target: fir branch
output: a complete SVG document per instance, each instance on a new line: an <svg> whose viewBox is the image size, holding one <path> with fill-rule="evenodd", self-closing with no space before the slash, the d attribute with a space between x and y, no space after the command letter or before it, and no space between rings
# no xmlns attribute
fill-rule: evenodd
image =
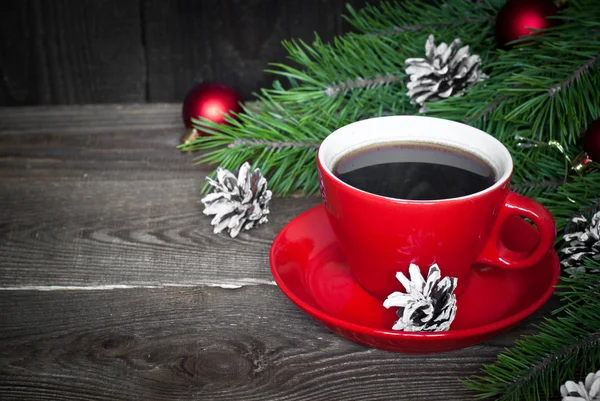
<svg viewBox="0 0 600 401"><path fill-rule="evenodd" d="M295 85L288 89L274 88L265 92L272 100L286 107L294 107L308 119L324 113L333 114L343 109L351 110L358 118L362 118L379 115L382 109L392 113L405 111L410 106L408 101L397 96L403 90L396 84L404 80L404 60L409 55L387 40L350 34L344 37L334 39L333 43L323 43L318 37L312 45L300 41L292 41L284 42L284 46L288 51L290 58L298 67L281 64L273 64L273 68L270 72L293 81Z"/></svg>
<svg viewBox="0 0 600 401"><path fill-rule="evenodd" d="M543 180L539 181L523 181L517 184L511 184L511 190L520 193L530 193L536 191L552 191L564 185L565 181L563 180Z"/></svg>
<svg viewBox="0 0 600 401"><path fill-rule="evenodd" d="M529 371L524 375L517 378L512 384L516 387L520 387L537 379L545 374L545 373L551 365L563 360L575 354L580 354L583 350L592 348L596 346L600 345L600 329L592 332L588 332L575 343L571 343L559 348L554 351L547 354L537 363L529 367Z"/></svg>
<svg viewBox="0 0 600 401"><path fill-rule="evenodd" d="M595 88L600 85L598 62L581 73L572 85L554 95L556 105L540 104L534 94L543 92L549 100L547 88L565 81L577 67L597 54L595 38L588 31L599 26L591 18L598 6L591 0L574 0L561 17L563 20L560 26L511 51L495 51L493 26L477 22L495 16L505 0L483 0L484 5L473 7L471 0L457 0L440 6L418 2L383 2L356 12L349 7L350 17L347 17L363 34L349 34L326 43L317 38L310 44L301 41L284 41L284 48L289 52L290 65L276 64L271 72L291 83L286 89L278 82L270 89L263 89L258 97L261 108L244 113L229 126L216 126L200 122L198 128L214 133L213 136L200 138L184 150L209 149L196 161L224 164L225 169L247 158L275 177L271 181L276 195L288 194L289 188L304 189L307 194L318 188L305 177L312 176L315 166L308 161L304 163L306 154L314 154L318 145L330 132L349 122L382 115L416 114L416 108L410 104L403 85L399 85L405 79L404 59L421 56L426 36L421 30L392 36L367 36L366 34L396 27L427 24L439 40L450 41L461 35L474 52L481 55L484 68L491 69L490 79L467 90L462 97L427 104L429 115L465 122L483 129L506 143L517 133L543 141L555 138L568 150L567 144L578 138L580 129L593 118L600 116L600 96ZM515 186L529 181L517 189L542 202L562 221L584 207L590 198L584 186L589 184L580 180L565 187L544 187L549 182L564 179L564 158L554 163L539 164L537 159L515 151ZM470 20L458 27L450 26L462 17ZM559 110L555 118L549 110ZM297 180L299 188L290 183ZM532 92L534 82L538 92ZM571 134L577 125L577 135Z"/></svg>
<svg viewBox="0 0 600 401"><path fill-rule="evenodd" d="M468 18L468 17L450 22L433 24L412 24L401 26L395 26L389 29L381 31L367 33L368 36L389 36L398 35L410 32L420 31L450 27L457 27L462 26L466 23L485 24L492 24L496 17L488 17Z"/></svg>
<svg viewBox="0 0 600 401"><path fill-rule="evenodd" d="M396 83L403 77L395 75L389 74L388 75L365 79L361 77L343 82L327 85L324 92L328 96L336 96L341 93L346 94L349 90L358 89L371 89Z"/></svg>
<svg viewBox="0 0 600 401"><path fill-rule="evenodd" d="M586 292L586 287L600 285L600 263L586 259L586 268L593 272L577 279L563 278L559 295L567 305L560 308L560 316L546 320L538 325L539 333L522 337L513 348L508 349L498 355L498 359L494 364L483 366L484 375L475 376L464 381L465 387L477 392L477 398L494 398L501 401L532 400L540 400L558 393L561 384L566 380L589 371L598 369L598 359L600 355L600 321L599 317L600 297L597 292Z"/></svg>
<svg viewBox="0 0 600 401"><path fill-rule="evenodd" d="M366 35L375 37L382 36L390 36L397 35L408 32L420 31L433 28L433 26L426 24L414 24L410 25L406 25L401 27L395 26L389 29L383 31L373 32L366 33ZM445 26L445 24L437 24L437 28Z"/></svg>
<svg viewBox="0 0 600 401"><path fill-rule="evenodd" d="M314 160L318 146L327 135L335 128L357 120L357 114L349 110L333 114L323 114L311 116L303 116L296 105L284 106L272 100L265 91L260 98L259 108L253 104L243 105L243 112L236 115L228 115L227 120L228 124L217 124L207 119L194 120L195 129L211 134L180 146L183 151L204 151L195 159L196 163L214 163L230 170L236 170L243 162L250 161L253 167L259 167L261 171L269 180L269 187L275 193L281 195L290 194L299 190L308 195L318 190L317 174ZM210 189L204 186L203 190Z"/></svg>
<svg viewBox="0 0 600 401"><path fill-rule="evenodd" d="M532 61L523 64L522 70L513 74L506 82L508 87L506 93L514 99L519 99L519 103L503 117L508 121L529 121L532 132L539 133L538 139L543 141L556 140L566 147L575 144L579 136L580 127L585 126L590 122L592 115L600 115L600 95L595 88L600 82L600 72L595 61L600 43L600 37L589 37L576 27L580 21L571 21L544 34L544 42L537 38L532 43L522 47L517 62L515 52L508 52L501 56L498 63L507 68L514 68L515 63L528 58ZM562 41L570 43L570 47L562 47ZM550 91L549 87L562 89Z"/></svg>
<svg viewBox="0 0 600 401"><path fill-rule="evenodd" d="M565 155L571 157L572 153L563 153L552 147L525 149L518 147L518 142L513 134L509 139L505 139L504 143L511 153L515 164L511 186L511 189L523 195L536 200L546 207L552 214L556 222L557 232L562 232L570 223L574 216L579 215L589 216L592 212L586 209L592 208L594 204L598 203L600 208L600 171L592 170L581 176L573 172L566 175L564 161ZM493 124L481 127L488 132L493 132Z"/></svg>
<svg viewBox="0 0 600 401"><path fill-rule="evenodd" d="M574 1L556 17L560 23L538 36L531 37L508 51L499 51L483 62L483 67L491 69L490 77L484 84L471 87L463 99L451 98L426 105L428 115L462 121L475 126L487 125L489 121L494 121L494 128L499 132L509 132L519 127L527 127L528 135L545 143L554 139L567 149L578 143L581 128L600 116L600 92L595 89L600 85L600 70L597 56L600 45L600 24L597 17L600 13L600 3L590 0ZM557 87L562 89L553 91L548 89Z"/></svg>
<svg viewBox="0 0 600 401"><path fill-rule="evenodd" d="M260 147L269 150L280 150L286 148L291 148L295 149L302 148L310 150L315 150L319 148L320 142L296 142L284 141L280 142L276 141L271 141L256 139L237 139L227 145L228 148L241 147Z"/></svg>
<svg viewBox="0 0 600 401"><path fill-rule="evenodd" d="M428 33L432 30L442 31L447 30L455 30L470 34L461 35L465 38L472 38L476 36L478 30L487 29L493 25L493 19L502 5L504 0L486 1L474 8L471 0L454 0L441 5L421 2L407 2L400 4L395 2L383 1L378 6L367 6L358 11L354 10L350 4L347 5L349 15L345 17L349 23L362 33L373 36L391 36L418 33Z"/></svg>
<svg viewBox="0 0 600 401"><path fill-rule="evenodd" d="M589 271L574 271L572 276L564 276L561 282L556 286L565 301L563 306L559 307L552 312L553 315L561 314L566 309L583 305L598 294L600 287L600 281L598 277L599 272L596 268L598 261L593 259L585 259L585 264L595 267ZM577 282L585 282L589 284L582 289Z"/></svg>
<svg viewBox="0 0 600 401"><path fill-rule="evenodd" d="M588 177L573 177L562 185L551 190L547 190L542 187L536 188L528 192L522 191L527 196L531 197L539 202L548 208L555 218L557 231L562 232L572 219L574 217L580 215L587 215L586 211L594 208L598 206L590 206L590 203L594 204L598 201L597 197L600 192L600 185L596 183L592 183L591 180L598 180L598 174L592 174Z"/></svg>
<svg viewBox="0 0 600 401"><path fill-rule="evenodd" d="M600 52L575 69L571 75L569 76L561 83L551 87L548 90L549 96L553 97L560 91L571 85L574 81L579 80L583 74L593 67L598 60L600 60Z"/></svg>
<svg viewBox="0 0 600 401"><path fill-rule="evenodd" d="M468 117L463 120L465 124L469 124L477 120L484 120L494 112L502 103L509 98L506 96L500 96L488 106L483 110L475 115Z"/></svg>
<svg viewBox="0 0 600 401"><path fill-rule="evenodd" d="M580 216L584 216L587 218L591 216L600 210L600 199L596 199L596 200L589 202L587 207L584 208L580 210L572 215L571 220L576 217Z"/></svg>

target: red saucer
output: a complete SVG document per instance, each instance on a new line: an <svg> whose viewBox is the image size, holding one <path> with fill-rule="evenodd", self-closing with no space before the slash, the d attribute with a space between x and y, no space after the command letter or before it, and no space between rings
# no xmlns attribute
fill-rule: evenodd
<svg viewBox="0 0 600 401"><path fill-rule="evenodd" d="M295 218L278 234L273 243L270 256L271 271L280 289L299 307L330 330L362 345L395 352L419 353L441 352L466 347L491 338L510 329L541 307L552 295L560 273L559 258L553 250L537 265L523 270L501 269L483 265L475 267L468 289L457 300L457 315L449 331L433 333L408 333L390 330L396 318L395 308L385 309L380 301L369 294L356 282L347 265L327 220L324 207L317 206ZM521 219L515 218L506 224L503 236L508 247L517 251L527 251L535 246L537 239L537 230ZM398 290L403 291L400 284Z"/></svg>

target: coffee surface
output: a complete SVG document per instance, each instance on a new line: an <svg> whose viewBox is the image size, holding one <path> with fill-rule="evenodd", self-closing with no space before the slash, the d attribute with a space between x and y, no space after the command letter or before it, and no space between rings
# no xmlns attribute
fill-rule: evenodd
<svg viewBox="0 0 600 401"><path fill-rule="evenodd" d="M461 197L481 191L493 185L495 178L494 170L487 163L475 156L456 149L443 147L406 144L392 144L358 150L343 157L334 167L334 173L339 179L352 186L367 192L392 198L411 200L435 200Z"/></svg>

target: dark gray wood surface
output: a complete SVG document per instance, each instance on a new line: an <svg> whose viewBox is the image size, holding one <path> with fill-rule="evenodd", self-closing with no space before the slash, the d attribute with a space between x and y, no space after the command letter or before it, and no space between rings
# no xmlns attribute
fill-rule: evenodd
<svg viewBox="0 0 600 401"><path fill-rule="evenodd" d="M20 106L24 105L135 102L180 102L195 83L215 79L231 86L245 99L263 87L272 85L273 76L263 73L270 62L285 62L286 54L280 41L297 37L311 43L317 32L322 39L328 40L349 30L349 26L342 17L347 1L360 9L367 0L101 0L3 0L0 6L0 106Z"/></svg>
<svg viewBox="0 0 600 401"><path fill-rule="evenodd" d="M141 41L142 25L138 2L129 0L124 1L56 0L49 1L29 0L9 0L1 2L0 11L0 105L98 103L115 101L126 102L145 101L146 67L144 48ZM115 99L117 93L120 100Z"/></svg>
<svg viewBox="0 0 600 401"><path fill-rule="evenodd" d="M476 373L520 335L533 332L531 324L541 319L551 307L546 306L517 329L485 343L453 352L421 356L397 354L362 347L325 330L292 304L273 283L268 266L268 253L273 236L293 217L319 203L319 198L275 198L269 223L232 239L212 234L209 219L201 214L199 186L212 167L191 165L193 156L175 150L182 132L178 105L147 105L0 109L0 400L189 400L464 400L472 397L459 380Z"/></svg>

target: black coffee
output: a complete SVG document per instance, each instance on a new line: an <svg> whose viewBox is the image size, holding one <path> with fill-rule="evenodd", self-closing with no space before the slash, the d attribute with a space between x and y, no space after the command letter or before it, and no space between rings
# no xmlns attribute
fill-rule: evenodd
<svg viewBox="0 0 600 401"><path fill-rule="evenodd" d="M495 180L494 170L484 161L473 155L449 148L417 144L391 144L361 150L343 157L334 168L334 174L347 184L367 192L393 198L411 200L432 200L454 198L476 193L491 186Z"/></svg>

